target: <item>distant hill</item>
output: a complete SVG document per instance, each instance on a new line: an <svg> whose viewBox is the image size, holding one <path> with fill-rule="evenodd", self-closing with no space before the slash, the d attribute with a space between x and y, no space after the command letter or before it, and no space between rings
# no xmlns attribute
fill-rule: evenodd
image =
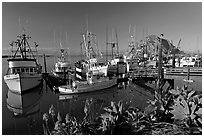
<svg viewBox="0 0 204 137"><path fill-rule="evenodd" d="M179 54L183 54L184 52L177 48L176 47L176 46L172 44L169 40L165 39L162 39L163 52L166 54L168 53L169 54L174 54L172 53ZM145 42L149 43L154 46L157 45L159 44L157 43L160 43L161 38L159 36L155 35L148 35L145 40Z"/></svg>

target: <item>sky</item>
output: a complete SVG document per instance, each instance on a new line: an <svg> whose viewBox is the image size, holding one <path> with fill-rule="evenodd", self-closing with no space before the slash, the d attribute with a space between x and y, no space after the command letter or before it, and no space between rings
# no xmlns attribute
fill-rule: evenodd
<svg viewBox="0 0 204 137"><path fill-rule="evenodd" d="M64 48L69 48L72 54L80 52L80 43L82 42L82 38L81 34L85 32L87 27L86 23L88 18L88 29L96 35L98 44L101 50L105 52L106 42L106 25L108 29L108 41L111 42L112 31L113 29L117 31L119 50L122 51L127 50L130 37L129 30L129 26L135 26L136 39L139 40L144 36L152 34L157 35L164 34L164 38L171 40L176 46L180 38L181 40L180 46L183 51L202 51L202 2L144 2L146 3L138 2L75 2L35 2L37 3L29 2L28 3L22 2L2 2L2 43L3 55L9 48L9 43L17 38L17 35L22 34L23 30L32 37L31 41L36 41L39 45L39 50L46 51L60 48L60 41Z"/></svg>

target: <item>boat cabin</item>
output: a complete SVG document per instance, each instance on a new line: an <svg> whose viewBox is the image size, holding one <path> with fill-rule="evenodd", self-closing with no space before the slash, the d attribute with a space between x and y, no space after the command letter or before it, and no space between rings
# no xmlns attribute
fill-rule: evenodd
<svg viewBox="0 0 204 137"><path fill-rule="evenodd" d="M35 67L22 67L24 68L18 67L14 67L16 68L9 68L7 73L9 74L13 74L26 73L39 73L39 70Z"/></svg>
<svg viewBox="0 0 204 137"><path fill-rule="evenodd" d="M7 74L12 74L27 73L39 73L37 74L41 73L42 67L42 66L37 65L36 60L34 59L26 59L22 60L18 59L8 59L9 64L9 68L8 69Z"/></svg>
<svg viewBox="0 0 204 137"><path fill-rule="evenodd" d="M71 70L71 64L63 62L57 62L55 65L55 72L67 72L70 68Z"/></svg>

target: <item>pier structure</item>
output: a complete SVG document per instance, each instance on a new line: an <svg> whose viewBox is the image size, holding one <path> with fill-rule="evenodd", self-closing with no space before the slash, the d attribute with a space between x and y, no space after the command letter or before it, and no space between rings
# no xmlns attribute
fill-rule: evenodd
<svg viewBox="0 0 204 137"><path fill-rule="evenodd" d="M166 88L169 89L175 88L174 87L174 79L168 79L164 78L163 58L163 47L164 47L163 43L166 42L164 38L163 40L163 34L161 34L158 38L157 49L158 47L157 53L155 53L158 57L158 64L157 68L147 68L145 65L139 68L139 67L134 70L135 71L130 72L129 76L130 76L132 80L138 84L143 85L148 82L152 82L156 83L155 89L157 93L163 92L162 91L162 90L165 84L167 83L170 85Z"/></svg>

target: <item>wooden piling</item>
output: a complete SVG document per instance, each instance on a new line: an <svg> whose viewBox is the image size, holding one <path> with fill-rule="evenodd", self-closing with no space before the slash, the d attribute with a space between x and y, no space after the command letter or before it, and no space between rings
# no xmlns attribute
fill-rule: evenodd
<svg viewBox="0 0 204 137"><path fill-rule="evenodd" d="M190 67L188 67L187 76L187 80L191 79L190 78Z"/></svg>
<svg viewBox="0 0 204 137"><path fill-rule="evenodd" d="M164 79L162 73L162 62L163 64L162 57L162 44L163 34L161 34L160 37L160 41L158 45L159 50L158 63L158 72L156 89L157 93L155 94L161 94L162 90L161 87L163 79Z"/></svg>
<svg viewBox="0 0 204 137"><path fill-rule="evenodd" d="M46 61L46 57L44 53L43 55L44 59L44 68L46 74L47 72Z"/></svg>
<svg viewBox="0 0 204 137"><path fill-rule="evenodd" d="M157 87L158 93L160 90L160 84L162 79L161 74L162 76L162 38L160 39L159 48L159 52L158 65L158 76Z"/></svg>

